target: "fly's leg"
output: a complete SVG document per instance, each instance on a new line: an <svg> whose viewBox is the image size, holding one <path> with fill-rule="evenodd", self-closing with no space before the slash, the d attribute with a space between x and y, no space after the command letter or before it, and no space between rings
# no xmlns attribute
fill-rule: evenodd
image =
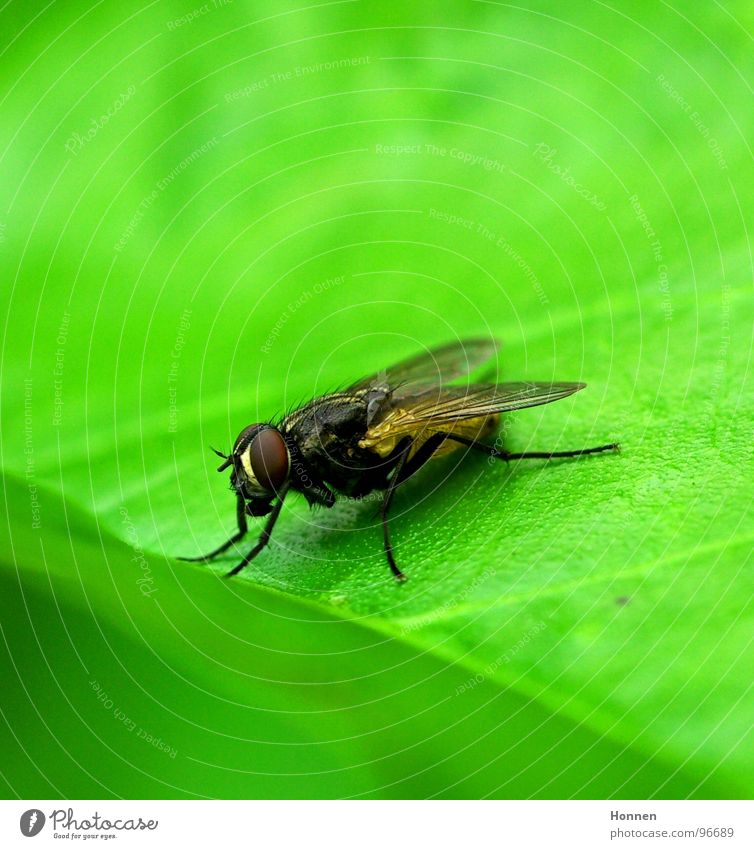
<svg viewBox="0 0 754 849"><path fill-rule="evenodd" d="M395 490L398 484L400 474L404 466L412 443L409 441L408 445L403 449L395 468L395 473L391 479L383 498L381 509L381 518L383 530L383 540L385 553L389 566L395 577L399 581L405 581L406 577L397 565L393 553L392 545L390 541L388 518L388 512L393 496Z"/></svg>
<svg viewBox="0 0 754 849"><path fill-rule="evenodd" d="M240 491L237 495L237 518L238 532L220 546L206 555L195 557L179 557L180 560L191 562L206 562L211 560L225 551L244 537L248 530L245 507L245 501Z"/></svg>
<svg viewBox="0 0 754 849"><path fill-rule="evenodd" d="M422 444L411 459L407 460L413 441L407 440L398 448L399 458L395 466L395 470L384 496L381 511L385 552L390 567L397 580L404 581L406 577L396 564L389 535L388 512L396 488L426 463L447 438L482 452L493 458L502 460L566 458L619 450L619 445L615 443L579 450L552 452L534 452L510 453L478 441L449 433L435 433Z"/></svg>
<svg viewBox="0 0 754 849"><path fill-rule="evenodd" d="M570 458L610 451L616 452L620 450L619 444L615 443L584 449L553 452L533 452L511 453L471 439L453 434L448 434L447 438L465 445L486 454L492 458L508 461L524 459L541 459Z"/></svg>
<svg viewBox="0 0 754 849"><path fill-rule="evenodd" d="M511 453L503 456L503 459L511 460L526 459L534 459L571 458L611 451L616 453L620 451L620 447L618 443L613 443L585 449L551 452L533 452Z"/></svg>
<svg viewBox="0 0 754 849"><path fill-rule="evenodd" d="M250 563L267 545L271 536L273 529L281 510L288 489L287 485L278 492L278 499L271 512L256 544L237 566L225 575L226 578L236 575Z"/></svg>
<svg viewBox="0 0 754 849"><path fill-rule="evenodd" d="M434 434L424 442L411 459L407 461L413 442L409 439L404 441L398 450L400 455L395 467L395 470L384 496L381 509L381 515L383 530L384 550L390 567L397 580L405 581L406 577L397 565L393 553L392 545L390 541L388 522L388 511L396 488L426 463L445 439L446 434Z"/></svg>
<svg viewBox="0 0 754 849"><path fill-rule="evenodd" d="M333 507L336 501L335 495L327 486L312 483L306 488L301 490L304 496L310 506L317 505L329 508Z"/></svg>

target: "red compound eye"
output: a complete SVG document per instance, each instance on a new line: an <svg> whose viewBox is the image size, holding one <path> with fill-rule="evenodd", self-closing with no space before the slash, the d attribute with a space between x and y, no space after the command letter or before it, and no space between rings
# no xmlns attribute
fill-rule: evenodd
<svg viewBox="0 0 754 849"><path fill-rule="evenodd" d="M256 433L265 427L263 424L257 423L248 426L241 431L235 442L234 449L234 453L238 453L245 448Z"/></svg>
<svg viewBox="0 0 754 849"><path fill-rule="evenodd" d="M273 428L267 428L260 431L253 437L250 447L250 462L252 470L260 486L269 491L276 491L287 481L289 470L289 460L288 451L284 440L280 432Z"/></svg>

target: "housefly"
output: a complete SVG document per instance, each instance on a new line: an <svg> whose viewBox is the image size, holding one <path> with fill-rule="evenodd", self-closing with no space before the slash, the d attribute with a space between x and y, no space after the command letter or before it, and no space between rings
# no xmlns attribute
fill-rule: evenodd
<svg viewBox="0 0 754 849"><path fill-rule="evenodd" d="M248 532L248 517L268 517L256 544L227 575L236 575L266 547L288 492L300 492L311 506L333 507L337 494L359 499L375 491L382 491L381 514L384 548L388 564L397 580L405 579L395 560L389 532L388 513L396 489L429 461L463 446L501 460L565 458L618 450L617 443L571 451L511 453L485 441L496 429L502 413L550 403L582 390L586 384L571 382L535 382L450 384L491 360L499 349L496 341L469 338L430 350L357 382L343 390L318 397L274 423L251 424L241 431L229 455L213 449L223 460L217 471L231 470L231 488L236 494L237 533L205 556L181 559L199 562L212 560L240 541Z"/></svg>

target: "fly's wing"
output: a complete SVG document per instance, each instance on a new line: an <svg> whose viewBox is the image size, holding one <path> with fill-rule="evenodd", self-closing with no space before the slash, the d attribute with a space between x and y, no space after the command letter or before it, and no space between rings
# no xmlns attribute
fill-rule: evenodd
<svg viewBox="0 0 754 849"><path fill-rule="evenodd" d="M406 404L408 413L413 421L440 423L464 420L546 404L566 397L584 388L585 383L572 383L519 382L492 385L476 384L466 387L445 387L440 391L428 391L417 397L414 403Z"/></svg>
<svg viewBox="0 0 754 849"><path fill-rule="evenodd" d="M458 422L545 404L564 398L584 388L585 383L572 383L518 382L491 385L485 384L473 384L469 386L428 388L394 402L374 423L367 436L385 435L392 430L408 432L415 427L426 426L429 422L433 428Z"/></svg>
<svg viewBox="0 0 754 849"><path fill-rule="evenodd" d="M483 339L464 339L430 350L405 360L358 382L349 387L350 391L384 387L394 390L394 396L406 395L416 384L432 385L440 385L466 375L490 360L497 353L499 346L495 340Z"/></svg>

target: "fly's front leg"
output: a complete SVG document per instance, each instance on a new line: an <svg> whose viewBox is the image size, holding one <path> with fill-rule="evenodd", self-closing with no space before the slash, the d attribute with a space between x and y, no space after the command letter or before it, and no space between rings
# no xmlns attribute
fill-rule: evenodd
<svg viewBox="0 0 754 849"><path fill-rule="evenodd" d="M244 537L248 530L245 505L245 501L241 493L237 491L237 518L238 532L220 546L206 555L195 557L179 557L180 560L191 562L206 562L211 560L225 551Z"/></svg>
<svg viewBox="0 0 754 849"><path fill-rule="evenodd" d="M278 500L272 510L261 534L256 544L237 566L225 575L226 578L237 574L249 564L267 545L271 536L273 529L281 510L289 486L285 485L278 493Z"/></svg>

